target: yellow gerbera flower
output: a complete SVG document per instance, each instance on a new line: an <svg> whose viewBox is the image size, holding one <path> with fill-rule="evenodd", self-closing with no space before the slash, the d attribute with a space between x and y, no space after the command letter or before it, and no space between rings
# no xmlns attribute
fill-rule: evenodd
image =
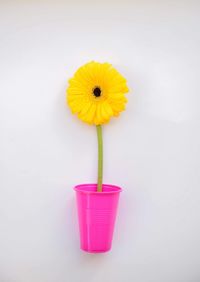
<svg viewBox="0 0 200 282"><path fill-rule="evenodd" d="M127 100L124 94L128 92L128 89L125 78L115 69L108 63L100 63L92 61L80 67L69 81L69 86L67 90L67 102L73 113L77 114L80 119L85 122L89 124L101 125L109 121L111 117L120 115L118 114L125 109L125 104Z"/></svg>

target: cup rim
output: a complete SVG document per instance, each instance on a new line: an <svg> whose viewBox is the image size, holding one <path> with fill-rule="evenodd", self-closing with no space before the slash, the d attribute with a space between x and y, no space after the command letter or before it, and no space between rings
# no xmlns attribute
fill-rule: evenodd
<svg viewBox="0 0 200 282"><path fill-rule="evenodd" d="M100 195L109 194L113 194L122 192L122 188L116 185L110 184L102 184L102 186L107 188L110 190L100 192L96 191L87 190L86 188L88 187L92 188L90 187L97 187L97 184L95 183L90 183L86 184L79 184L72 188L77 192L87 194L96 194Z"/></svg>

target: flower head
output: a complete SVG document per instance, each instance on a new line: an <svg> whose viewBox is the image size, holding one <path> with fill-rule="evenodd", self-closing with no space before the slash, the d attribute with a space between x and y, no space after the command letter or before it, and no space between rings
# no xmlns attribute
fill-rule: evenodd
<svg viewBox="0 0 200 282"><path fill-rule="evenodd" d="M67 90L67 102L73 113L77 114L80 119L85 122L89 124L93 124L98 125L103 124L109 121L111 117L120 115L118 114L125 109L125 105L127 101L125 95L128 91L128 89L125 78L114 68L108 63L100 63L92 61L80 67L69 81L69 86Z"/></svg>

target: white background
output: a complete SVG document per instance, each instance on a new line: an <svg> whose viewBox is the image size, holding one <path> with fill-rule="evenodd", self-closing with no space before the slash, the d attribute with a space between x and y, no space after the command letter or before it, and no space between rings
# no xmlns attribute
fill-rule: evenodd
<svg viewBox="0 0 200 282"><path fill-rule="evenodd" d="M200 141L200 52L200 1L85 1L75 1L0 1L0 187L0 282L77 282L81 281L94 282L200 282L200 277ZM113 64L127 79L131 90L128 96L129 102L126 110L118 119L114 119L104 127L104 145L105 149L104 182L120 185L124 190L121 195L119 210L112 251L106 254L92 255L80 251L74 194L72 187L76 184L96 181L97 151L96 132L94 127L84 124L71 114L65 103L65 92L68 80L79 66L91 60L107 61Z"/></svg>

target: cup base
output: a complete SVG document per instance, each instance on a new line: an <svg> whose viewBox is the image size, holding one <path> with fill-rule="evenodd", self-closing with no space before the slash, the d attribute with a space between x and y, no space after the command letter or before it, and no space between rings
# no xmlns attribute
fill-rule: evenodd
<svg viewBox="0 0 200 282"><path fill-rule="evenodd" d="M110 248L106 250L88 250L83 248L79 248L83 251L89 253L95 253L93 254L98 253L105 253L110 251L112 249Z"/></svg>

